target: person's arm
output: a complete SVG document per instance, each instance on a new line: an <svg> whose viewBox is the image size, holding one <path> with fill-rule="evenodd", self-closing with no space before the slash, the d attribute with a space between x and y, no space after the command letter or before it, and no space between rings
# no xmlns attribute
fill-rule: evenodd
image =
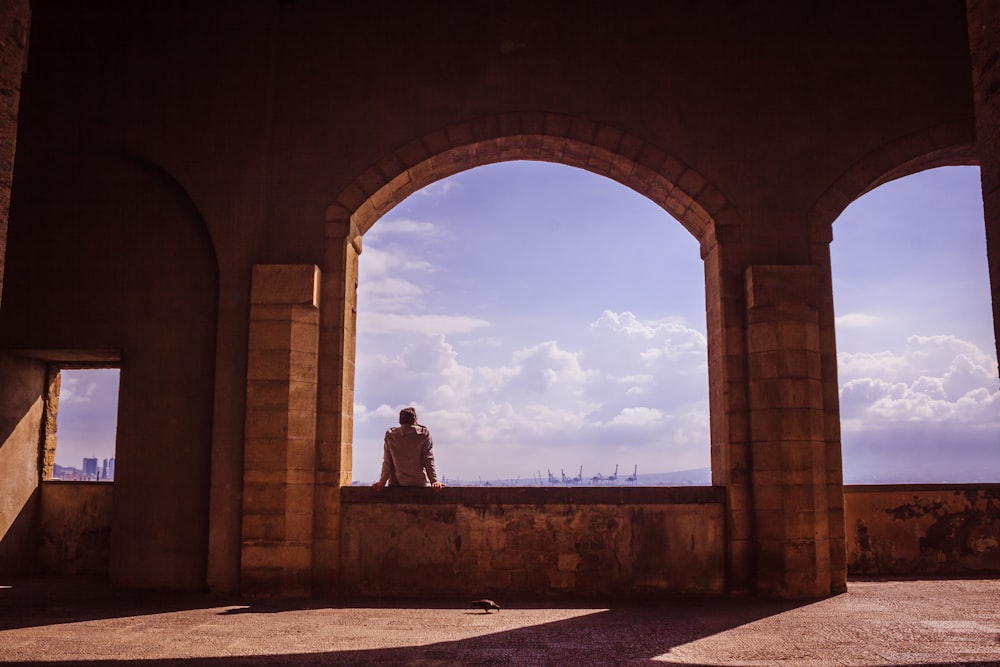
<svg viewBox="0 0 1000 667"><path fill-rule="evenodd" d="M423 466L432 487L439 490L443 485L438 480L435 465L433 450L433 439L428 431L422 450Z"/></svg>
<svg viewBox="0 0 1000 667"><path fill-rule="evenodd" d="M389 443L389 434L387 431L384 441L383 462L379 480L372 486L377 489L382 489L389 480L394 477L394 468Z"/></svg>

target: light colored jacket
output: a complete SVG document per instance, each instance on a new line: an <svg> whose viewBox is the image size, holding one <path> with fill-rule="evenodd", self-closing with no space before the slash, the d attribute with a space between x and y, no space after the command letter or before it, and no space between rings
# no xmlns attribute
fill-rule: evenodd
<svg viewBox="0 0 1000 667"><path fill-rule="evenodd" d="M386 431L384 441L384 454L380 482L403 486L428 486L437 481L434 461L433 442L430 432L424 425L403 425L391 428Z"/></svg>

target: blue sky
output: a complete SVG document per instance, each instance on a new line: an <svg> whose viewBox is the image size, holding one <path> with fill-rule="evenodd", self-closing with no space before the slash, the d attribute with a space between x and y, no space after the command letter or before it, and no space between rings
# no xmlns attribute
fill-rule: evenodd
<svg viewBox="0 0 1000 667"><path fill-rule="evenodd" d="M82 458L96 458L100 461L114 456L115 446L119 373L117 369L62 370L57 425L55 462L62 466L82 469Z"/></svg>
<svg viewBox="0 0 1000 667"><path fill-rule="evenodd" d="M582 170L542 162L509 162L477 168L435 183L404 200L365 234L360 266L353 478L366 483L378 477L383 430L395 423L399 408L413 404L434 435L439 472L449 479L530 481L538 472L595 473L668 472L709 466L703 266L695 239L661 209L624 186ZM853 203L834 225L833 264L846 481L926 481L930 473L947 481L1000 480L1000 416L978 168L958 167L927 171L882 186ZM96 406L108 390L84 376L64 381L57 460L78 465L85 452L108 457L107 433L95 439L63 437L73 426L67 410L75 401Z"/></svg>

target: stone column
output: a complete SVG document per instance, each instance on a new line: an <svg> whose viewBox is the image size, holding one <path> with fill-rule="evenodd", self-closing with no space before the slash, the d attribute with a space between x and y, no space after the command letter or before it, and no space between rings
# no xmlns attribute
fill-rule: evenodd
<svg viewBox="0 0 1000 667"><path fill-rule="evenodd" d="M241 568L241 593L251 596L298 597L311 595L317 388L319 325L319 270L313 265L258 265L253 268L250 317L244 461Z"/></svg>
<svg viewBox="0 0 1000 667"><path fill-rule="evenodd" d="M986 232L988 265L990 274L996 351L1000 360L1000 0L966 0L967 9L977 141L976 152L980 163Z"/></svg>
<svg viewBox="0 0 1000 667"><path fill-rule="evenodd" d="M819 306L823 283L820 266L753 266L746 271L748 377L756 568L756 591L765 595L787 598L814 598L831 593L830 539L824 397L821 351Z"/></svg>
<svg viewBox="0 0 1000 667"><path fill-rule="evenodd" d="M314 575L313 583L316 594L337 595L340 565L340 492L342 487L351 485L356 333L358 263L361 250L361 235L347 214L341 217L331 216L327 222L321 314L319 392L316 475Z"/></svg>
<svg viewBox="0 0 1000 667"><path fill-rule="evenodd" d="M739 251L716 237L727 227L715 227L702 241L702 256L705 263L706 301L708 341L712 484L727 488L727 568L726 579L727 590L732 593L747 593L753 591L753 520L752 481L750 475L750 444L748 424L746 340L746 314L744 302L744 281Z"/></svg>
<svg viewBox="0 0 1000 667"><path fill-rule="evenodd" d="M824 432L826 447L826 481L829 522L831 593L842 593L847 591L847 554L841 432L835 322L830 245L832 241L832 227L827 226L822 235L814 235L811 244L810 257L816 268L814 275L817 281L815 296L818 308L824 419Z"/></svg>
<svg viewBox="0 0 1000 667"><path fill-rule="evenodd" d="M2 294L9 210L16 141L19 104L22 74L26 65L30 19L31 14L28 0L3 0L0 4L0 299Z"/></svg>

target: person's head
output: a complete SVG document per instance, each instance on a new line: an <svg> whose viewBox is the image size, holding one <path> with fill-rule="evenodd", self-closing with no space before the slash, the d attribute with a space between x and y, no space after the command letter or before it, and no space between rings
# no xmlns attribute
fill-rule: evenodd
<svg viewBox="0 0 1000 667"><path fill-rule="evenodd" d="M417 423L417 415L414 407L408 407L401 410L399 414L399 423L402 425L411 425Z"/></svg>

